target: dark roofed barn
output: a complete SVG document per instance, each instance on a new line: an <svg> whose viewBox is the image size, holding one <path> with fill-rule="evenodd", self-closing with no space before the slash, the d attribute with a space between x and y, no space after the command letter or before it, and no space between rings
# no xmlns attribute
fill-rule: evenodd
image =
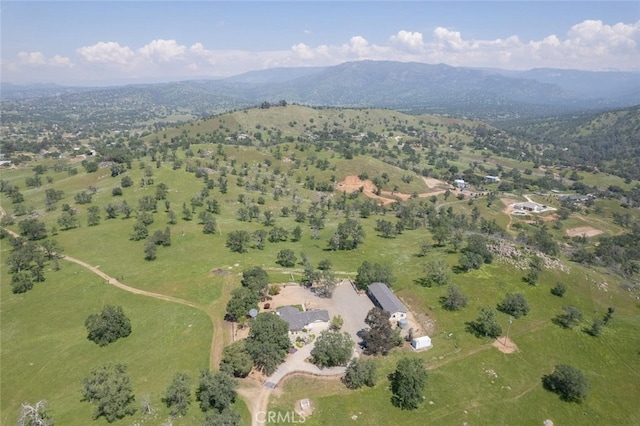
<svg viewBox="0 0 640 426"><path fill-rule="evenodd" d="M408 311L404 304L395 296L386 284L378 282L377 283L373 283L368 286L368 293L375 305L390 313L390 320L395 320L406 319Z"/></svg>

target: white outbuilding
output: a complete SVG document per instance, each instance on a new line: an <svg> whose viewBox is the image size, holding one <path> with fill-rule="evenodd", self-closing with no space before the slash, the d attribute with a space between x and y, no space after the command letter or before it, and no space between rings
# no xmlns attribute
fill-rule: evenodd
<svg viewBox="0 0 640 426"><path fill-rule="evenodd" d="M432 346L431 338L428 336L423 336L421 337L413 338L411 342L411 346L413 350L420 350L428 348Z"/></svg>

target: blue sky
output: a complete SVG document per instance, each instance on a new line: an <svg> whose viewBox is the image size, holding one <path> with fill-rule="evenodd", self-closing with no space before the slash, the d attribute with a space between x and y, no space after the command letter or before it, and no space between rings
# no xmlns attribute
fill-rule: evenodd
<svg viewBox="0 0 640 426"><path fill-rule="evenodd" d="M281 66L322 66L363 59L445 63L456 66L499 67L509 69L527 69L539 67L640 70L640 2L555 1L451 2L419 1L402 2L358 1L351 2L311 1L282 2L216 1L129 1L125 2L3 1L0 7L2 81L19 83L34 82L54 82L66 84L104 84L129 81L165 81L189 78L228 76L252 70Z"/></svg>

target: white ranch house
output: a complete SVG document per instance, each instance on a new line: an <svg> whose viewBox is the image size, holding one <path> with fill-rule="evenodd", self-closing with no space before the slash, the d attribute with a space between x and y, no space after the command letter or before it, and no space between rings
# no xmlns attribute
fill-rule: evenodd
<svg viewBox="0 0 640 426"><path fill-rule="evenodd" d="M531 202L523 202L521 203L517 203L513 205L514 209L519 210L527 211L536 213L539 212L546 210L546 206L541 205L537 203Z"/></svg>

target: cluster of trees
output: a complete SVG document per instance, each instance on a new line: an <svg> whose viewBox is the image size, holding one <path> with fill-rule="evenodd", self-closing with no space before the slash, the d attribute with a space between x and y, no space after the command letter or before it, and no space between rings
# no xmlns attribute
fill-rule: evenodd
<svg viewBox="0 0 640 426"><path fill-rule="evenodd" d="M256 368L268 375L272 374L276 369L284 360L291 345L288 334L289 330L289 324L278 316L267 313L259 313L251 322L251 329L245 343L246 350L253 360Z"/></svg>
<svg viewBox="0 0 640 426"><path fill-rule="evenodd" d="M345 373L342 379L343 383L350 389L357 389L363 386L372 387L376 385L376 363L374 359L370 358L353 358L349 363L345 371Z"/></svg>
<svg viewBox="0 0 640 426"><path fill-rule="evenodd" d="M155 231L151 236L147 238L144 246L145 260L152 260L156 259L157 247L160 246L166 247L171 245L171 232L169 227L166 227L164 232L160 230Z"/></svg>
<svg viewBox="0 0 640 426"><path fill-rule="evenodd" d="M315 342L314 347L311 352L313 359L313 363L322 368L346 365L351 358L353 351L354 343L349 333L330 330L323 330Z"/></svg>
<svg viewBox="0 0 640 426"><path fill-rule="evenodd" d="M53 262L56 270L58 269L58 262L57 253L62 250L55 239L48 239L43 241L41 246L33 242L21 237L16 238L8 234L5 230L0 231L0 238L4 238L8 236L11 247L11 252L6 256L5 261L7 265L7 270L11 275L11 285L13 294L24 293L30 290L34 287L34 283L45 281L45 269L46 261L49 260Z"/></svg>
<svg viewBox="0 0 640 426"><path fill-rule="evenodd" d="M426 385L427 375L427 371L422 360L418 358L403 357L397 362L395 370L389 375L390 387L392 394L391 401L393 405L404 410L410 410L417 409L425 398L423 394ZM357 389L364 386L371 387L376 386L377 376L376 360L372 358L353 358L349 363L342 378L343 383L350 389Z"/></svg>
<svg viewBox="0 0 640 426"><path fill-rule="evenodd" d="M369 328L364 330L362 337L364 348L364 353L370 355L387 355L392 348L399 346L402 342L400 335L400 331L392 326L389 320L390 314L378 307L374 307L367 314L365 321Z"/></svg>
<svg viewBox="0 0 640 426"><path fill-rule="evenodd" d="M229 407L235 402L237 395L236 389L237 385L234 379L228 372L220 371L213 373L208 370L201 371L198 386L196 392L196 397L199 402L201 410L205 412L205 425L225 425L234 426L239 425L241 418L239 414Z"/></svg>
<svg viewBox="0 0 640 426"><path fill-rule="evenodd" d="M484 264L493 262L493 255L487 247L488 243L488 239L487 238L477 234L472 234L467 237L467 245L462 250L459 259L459 266L460 270L465 272L474 269L479 269Z"/></svg>
<svg viewBox="0 0 640 426"><path fill-rule="evenodd" d="M624 234L612 236L601 236L593 248L588 248L580 245L571 253L571 260L582 264L591 265L606 266L615 273L626 278L631 278L640 272L640 222L633 222L629 227L630 232Z"/></svg>
<svg viewBox="0 0 640 426"><path fill-rule="evenodd" d="M242 378L247 376L254 367L254 363L253 359L247 350L245 340L239 340L224 348L220 368L221 371L225 371L233 375L233 376Z"/></svg>
<svg viewBox="0 0 640 426"><path fill-rule="evenodd" d="M366 290L370 284L377 282L381 282L391 286L396 280L390 266L385 264L369 262L370 261L365 260L358 269L356 277L354 281L357 287L362 290Z"/></svg>
<svg viewBox="0 0 640 426"><path fill-rule="evenodd" d="M83 380L82 394L83 401L87 401L95 405L94 418L104 417L107 422L113 422L133 414L137 411L132 384L125 365L118 363L106 363L92 369L88 377ZM205 425L223 425L235 426L240 424L241 416L231 409L230 405L234 403L237 397L235 381L228 371L223 370L213 373L208 370L201 370L195 394L196 399L205 415ZM192 402L192 379L185 373L179 372L174 375L160 400L169 408L171 417L185 416ZM48 419L42 406L38 406L31 410L23 410L27 419L35 418ZM151 413L151 403L148 399L141 404ZM34 423L25 422L24 425L51 425L52 423Z"/></svg>
<svg viewBox="0 0 640 426"><path fill-rule="evenodd" d="M260 267L255 266L244 270L242 274L241 287L233 290L231 294L231 298L227 304L226 313L228 320L244 324L248 318L250 309L258 309L258 302L266 297L269 285L269 277L267 272Z"/></svg>
<svg viewBox="0 0 640 426"><path fill-rule="evenodd" d="M248 338L225 348L221 365L222 369L237 377L245 377L254 366L266 374L271 374L284 359L291 344L288 336L289 324L278 316L267 313L260 313L251 320L251 328ZM227 319L243 323L247 320L251 309L258 309L257 303L268 290L268 276L265 271L258 267L254 267L243 272L242 287L232 291L232 296L227 306Z"/></svg>
<svg viewBox="0 0 640 426"><path fill-rule="evenodd" d="M331 262L326 259L321 260L318 264L318 268L315 269L306 255L302 252L303 274L301 284L307 287L311 287L315 294L320 297L331 298L338 283L337 278L331 270Z"/></svg>

